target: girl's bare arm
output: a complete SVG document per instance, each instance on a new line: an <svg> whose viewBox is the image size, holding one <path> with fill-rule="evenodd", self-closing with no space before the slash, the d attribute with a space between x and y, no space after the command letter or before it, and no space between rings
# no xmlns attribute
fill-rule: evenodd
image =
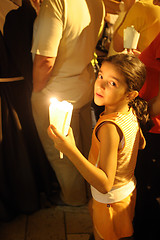
<svg viewBox="0 0 160 240"><path fill-rule="evenodd" d="M56 148L65 154L75 166L81 174L86 180L86 181L94 187L99 191L103 193L110 191L113 185L115 174L117 163L117 150L119 142L119 136L116 127L112 124L106 124L100 128L101 130L98 135L101 143L100 152L100 168L98 168L89 162L81 153L78 149L75 144L74 139L71 128L67 137L62 136L55 128L50 126L48 129L48 133L50 137L54 142Z"/></svg>

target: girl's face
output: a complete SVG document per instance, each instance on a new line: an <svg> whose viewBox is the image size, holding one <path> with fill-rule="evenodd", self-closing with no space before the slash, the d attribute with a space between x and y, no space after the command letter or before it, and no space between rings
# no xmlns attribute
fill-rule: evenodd
<svg viewBox="0 0 160 240"><path fill-rule="evenodd" d="M127 99L127 85L124 78L112 63L108 62L104 62L101 67L96 80L94 90L94 99L95 103L99 106L103 106L104 104L109 110L109 108L113 111L119 111L125 106L129 107L128 106Z"/></svg>

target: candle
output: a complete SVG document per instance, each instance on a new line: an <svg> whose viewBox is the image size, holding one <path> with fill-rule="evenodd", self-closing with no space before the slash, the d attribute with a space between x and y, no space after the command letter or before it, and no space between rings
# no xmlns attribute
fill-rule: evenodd
<svg viewBox="0 0 160 240"><path fill-rule="evenodd" d="M132 27L126 27L128 28L124 29L124 48L127 49L137 49L138 41L139 41L140 33L135 30L134 26L130 26Z"/></svg>
<svg viewBox="0 0 160 240"><path fill-rule="evenodd" d="M73 108L73 105L70 103L66 101L62 101L62 102L59 101L55 98L51 98L51 103L49 107L49 116L50 124L54 125L62 134L66 136L68 133L69 128L71 120ZM63 156L63 153L60 152L60 157L62 160Z"/></svg>

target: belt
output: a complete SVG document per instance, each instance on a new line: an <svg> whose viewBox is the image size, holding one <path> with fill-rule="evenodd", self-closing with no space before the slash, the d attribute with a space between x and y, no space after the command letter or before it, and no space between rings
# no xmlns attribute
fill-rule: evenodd
<svg viewBox="0 0 160 240"><path fill-rule="evenodd" d="M118 202L124 199L131 194L131 192L135 189L136 185L136 180L134 176L133 177L130 182L129 182L125 185L116 189L111 189L108 193L104 194L100 192L92 186L91 185L91 190L92 196L95 200L99 202L108 204L116 202Z"/></svg>

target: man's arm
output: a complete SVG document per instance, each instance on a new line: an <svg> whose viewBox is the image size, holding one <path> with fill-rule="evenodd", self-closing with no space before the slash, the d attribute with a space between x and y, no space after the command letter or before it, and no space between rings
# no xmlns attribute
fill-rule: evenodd
<svg viewBox="0 0 160 240"><path fill-rule="evenodd" d="M121 23L114 33L113 36L113 47L116 52L122 52L124 50L124 46L123 41L124 41L122 32L125 28L129 26L134 25L134 19L137 17L134 17L134 8L132 8L136 1L135 0L129 1L125 0L127 1L124 1L124 10L126 13ZM120 33L121 31L121 35Z"/></svg>
<svg viewBox="0 0 160 240"><path fill-rule="evenodd" d="M38 55L36 54L34 59L33 66L33 92L38 92L42 90L46 85L51 75L55 61L56 58L54 57L49 57Z"/></svg>
<svg viewBox="0 0 160 240"><path fill-rule="evenodd" d="M105 8L107 13L116 14L119 12L120 12L119 5L120 5L120 1L116 0L104 0L104 2Z"/></svg>
<svg viewBox="0 0 160 240"><path fill-rule="evenodd" d="M113 40L112 38L113 43L113 47L116 52L122 52L124 50L123 37L120 36L116 30L115 33L113 35Z"/></svg>
<svg viewBox="0 0 160 240"><path fill-rule="evenodd" d="M124 22L126 18L127 13L126 13L123 18L120 24L116 30L114 32L112 40L113 42L113 47L116 52L122 52L124 50L123 37L124 36L120 36L118 32L119 28L120 29Z"/></svg>

